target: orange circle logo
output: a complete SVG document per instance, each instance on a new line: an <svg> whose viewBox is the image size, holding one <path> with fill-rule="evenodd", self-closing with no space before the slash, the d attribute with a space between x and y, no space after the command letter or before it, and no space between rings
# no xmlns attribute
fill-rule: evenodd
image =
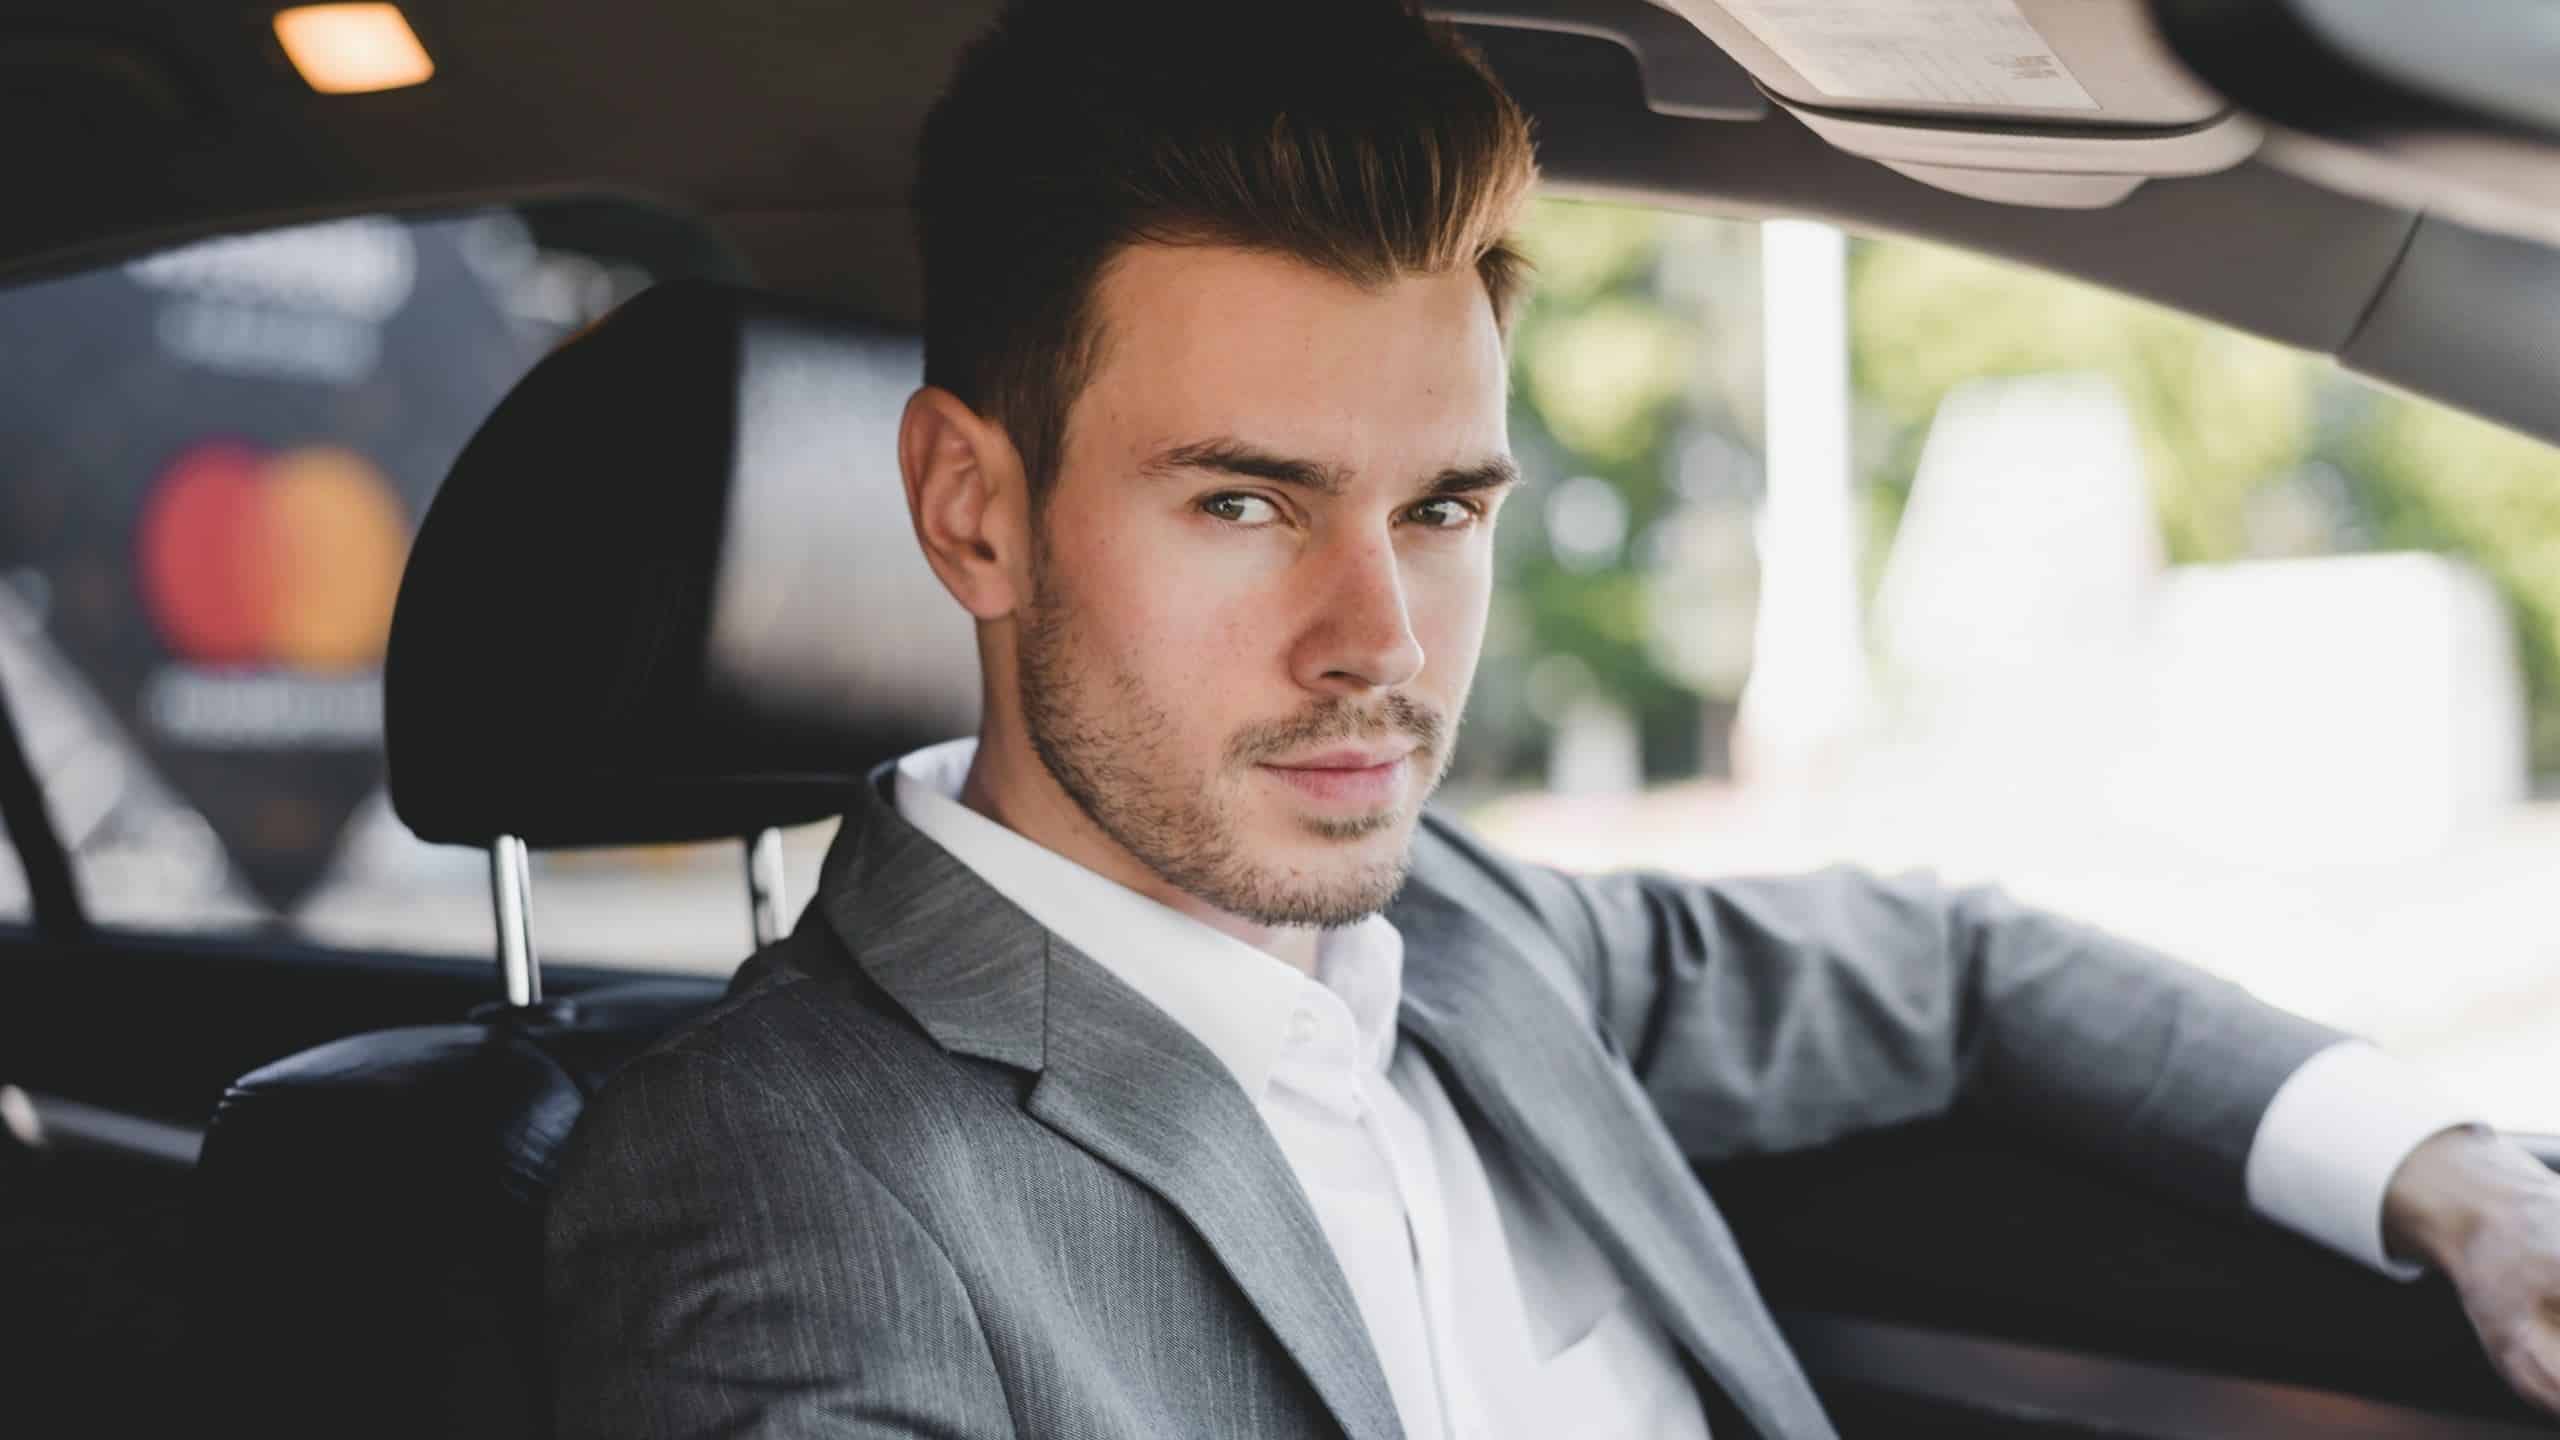
<svg viewBox="0 0 2560 1440"><path fill-rule="evenodd" d="M166 646L183 659L211 666L269 665L311 671L348 671L380 662L409 538L405 511L385 476L363 456L338 446L306 446L268 455L247 444L215 440L190 447L162 471L142 509L137 565L147 608Z"/></svg>

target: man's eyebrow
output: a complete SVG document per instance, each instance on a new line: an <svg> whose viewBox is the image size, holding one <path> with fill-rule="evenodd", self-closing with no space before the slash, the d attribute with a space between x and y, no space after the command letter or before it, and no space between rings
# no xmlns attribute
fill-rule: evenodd
<svg viewBox="0 0 2560 1440"><path fill-rule="evenodd" d="M1283 456L1255 448L1240 441L1222 438L1171 447L1156 453L1142 465L1142 472L1157 477L1175 471L1212 471L1302 488L1329 495L1346 490L1349 478L1334 468L1315 461Z"/></svg>
<svg viewBox="0 0 2560 1440"><path fill-rule="evenodd" d="M1495 490L1517 483L1520 478L1519 468L1511 457L1502 455L1469 466L1446 468L1433 478L1426 492L1432 497L1451 496Z"/></svg>
<svg viewBox="0 0 2560 1440"><path fill-rule="evenodd" d="M1348 488L1348 477L1337 469L1319 462L1278 455L1231 439L1217 439L1166 448L1145 461L1141 471L1150 475L1164 475L1174 471L1211 471L1287 485L1333 496ZM1521 475L1515 462L1505 454L1473 464L1447 468L1434 475L1423 492L1432 496L1451 496L1495 490L1516 483Z"/></svg>

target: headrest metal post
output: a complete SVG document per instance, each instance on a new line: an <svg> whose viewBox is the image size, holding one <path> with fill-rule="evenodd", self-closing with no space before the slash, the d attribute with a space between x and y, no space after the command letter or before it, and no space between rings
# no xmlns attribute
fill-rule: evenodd
<svg viewBox="0 0 2560 1440"><path fill-rule="evenodd" d="M500 835L491 844L491 877L497 927L499 965L509 1005L520 1008L539 1005L542 998L538 961L530 921L530 871L528 850L520 836Z"/></svg>
<svg viewBox="0 0 2560 1440"><path fill-rule="evenodd" d="M746 866L752 940L758 948L783 939L786 908L786 878L781 831L769 826L746 840Z"/></svg>

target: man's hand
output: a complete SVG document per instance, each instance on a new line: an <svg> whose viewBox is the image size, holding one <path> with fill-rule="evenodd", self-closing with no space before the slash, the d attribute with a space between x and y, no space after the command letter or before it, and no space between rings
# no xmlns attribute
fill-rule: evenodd
<svg viewBox="0 0 2560 1440"><path fill-rule="evenodd" d="M2481 1129L2457 1129L2430 1138L2408 1157L2388 1186L2384 1211L2384 1241L2394 1257L2430 1264L2451 1278L2489 1357L2521 1395L2560 1415L2560 1177L2519 1147Z"/></svg>

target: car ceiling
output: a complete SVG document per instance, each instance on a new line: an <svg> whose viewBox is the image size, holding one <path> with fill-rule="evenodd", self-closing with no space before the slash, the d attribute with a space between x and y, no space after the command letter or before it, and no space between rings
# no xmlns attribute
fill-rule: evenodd
<svg viewBox="0 0 2560 1440"><path fill-rule="evenodd" d="M82 133L87 143L48 156L24 202L0 210L0 265L45 267L249 222L567 191L615 190L653 199L708 219L778 287L823 292L895 318L913 307L914 267L904 231L903 194L918 122L958 46L994 12L992 0L854 4L769 0L709 5L652 0L455 0L404 7L439 71L421 88L358 96L317 95L296 76L268 29L274 6L182 0L40 0L12 5L6 27L21 79L40 64L59 77L44 85L0 85L0 112L21 134Z"/></svg>
<svg viewBox="0 0 2560 1440"><path fill-rule="evenodd" d="M370 95L320 96L299 81L271 34L273 7L212 0L13 0L0 24L0 117L16 134L78 137L37 150L0 217L0 280L48 273L228 229L355 212L599 191L641 198L706 220L768 287L825 297L892 325L914 326L919 289L904 198L916 129L957 48L989 19L996 0L722 0L415 0L403 8L439 70L425 86ZM1775 104L1748 120L1660 113L1664 68L1733 65L1715 46L1638 57L1610 40L1507 25L1470 27L1539 127L1542 165L1557 191L1750 215L1812 214L1861 230L1931 237L2100 282L2300 347L2545 436L2560 439L2560 360L2543 340L2560 314L2560 260L2541 245L2463 230L2406 204L2358 197L2259 157L2211 174L2153 179L2108 209L2038 209L1951 194L1834 147ZM1635 0L1508 0L1459 8L1496 18L1621 19ZM1751 88L1738 69L1687 88Z"/></svg>

